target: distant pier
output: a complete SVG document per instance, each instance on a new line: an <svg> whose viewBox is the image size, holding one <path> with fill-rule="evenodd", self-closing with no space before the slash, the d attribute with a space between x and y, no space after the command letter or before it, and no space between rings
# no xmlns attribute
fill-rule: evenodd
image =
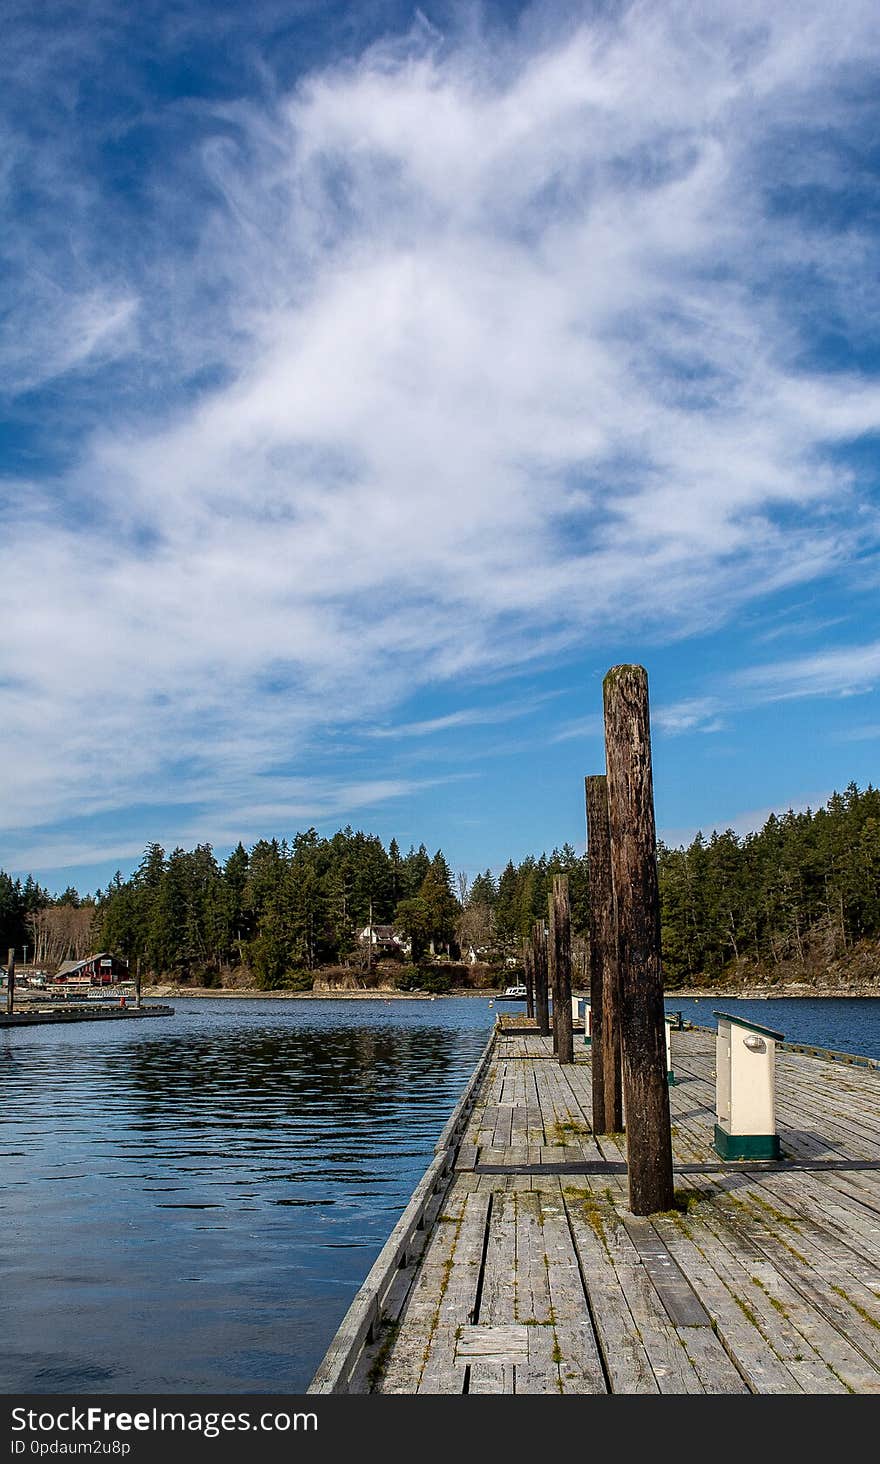
<svg viewBox="0 0 880 1464"><path fill-rule="evenodd" d="M136 1006L97 1005L92 1008L84 1005L47 1009L29 1009L25 1007L10 1014L0 1013L0 1027L5 1028L80 1022L126 1020L174 1015L174 1007L156 1004Z"/></svg>
<svg viewBox="0 0 880 1464"><path fill-rule="evenodd" d="M636 1218L628 1210L625 1135L593 1135L590 1050L578 1042L574 1065L553 1061L551 1039L502 1019L438 1145L435 1158L359 1292L311 1384L311 1393L766 1394L880 1393L880 1076L875 1066L846 1065L810 1051L780 1050L776 1068L776 1109L783 1156L780 1161L723 1161L711 1146L715 1119L715 1034L693 1029L674 1033L676 1081L670 1092L676 1206L669 1212Z"/></svg>

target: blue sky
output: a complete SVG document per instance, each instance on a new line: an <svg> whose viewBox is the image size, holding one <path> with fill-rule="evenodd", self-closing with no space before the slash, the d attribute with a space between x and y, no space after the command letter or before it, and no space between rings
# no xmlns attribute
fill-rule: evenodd
<svg viewBox="0 0 880 1464"><path fill-rule="evenodd" d="M216 847L348 824L445 851L453 868L471 873L568 841L584 847L583 775L602 770L601 677L612 664L639 660L650 672L658 829L673 844L710 829L759 827L770 810L821 804L835 787L877 780L880 675L878 470L880 347L880 10L859 0L826 3L444 4L77 0L6 0L0 73L0 552L3 592L0 643L0 868L85 890L135 866L146 841Z"/></svg>

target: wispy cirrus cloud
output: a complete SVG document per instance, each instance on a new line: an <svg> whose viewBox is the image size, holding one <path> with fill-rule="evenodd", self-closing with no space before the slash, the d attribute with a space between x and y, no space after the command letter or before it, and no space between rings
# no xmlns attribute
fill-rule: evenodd
<svg viewBox="0 0 880 1464"><path fill-rule="evenodd" d="M4 823L16 829L154 800L189 802L213 785L216 808L274 768L312 779L327 727L392 740L466 725L467 710L394 728L394 709L418 687L499 674L629 628L659 639L719 624L744 602L840 565L878 530L857 471L836 456L838 447L880 427L880 386L868 372L830 370L809 356L816 313L832 311L841 331L865 332L875 309L862 282L873 240L851 215L837 230L814 216L815 191L850 187L873 126L865 84L880 60L877 8L848 0L841 14L817 3L767 7L641 3L575 22L497 31L416 26L340 61L325 55L287 86L263 80L238 96L165 99L128 85L124 120L106 100L89 110L76 83L114 37L114 7L100 9L101 28L78 27L73 11L34 70L28 105L44 94L65 122L55 148L40 147L45 112L9 116L4 198L19 220L1 291L15 333L0 352L12 401L50 379L68 383L53 405L67 450L63 469L7 478L1 555L7 602L0 674L20 690L5 703L0 752L15 774L4 791ZM742 677L752 697L874 675L816 659ZM113 132L149 141L147 178L114 187ZM666 730L712 729L719 710L695 701L666 709ZM378 799L405 795L395 777L368 779ZM53 195L66 227L50 227Z"/></svg>
<svg viewBox="0 0 880 1464"><path fill-rule="evenodd" d="M875 723L841 729L837 735L840 740L857 742L862 741L880 741L880 723Z"/></svg>
<svg viewBox="0 0 880 1464"><path fill-rule="evenodd" d="M72 373L104 365L130 353L135 337L135 321L138 305L134 297L91 290L79 297L67 295L50 281L34 291L27 310L27 332L20 337L11 333L0 343L0 376L7 392L22 393L31 391Z"/></svg>
<svg viewBox="0 0 880 1464"><path fill-rule="evenodd" d="M457 729L482 726L493 726L529 717L563 693L557 691L534 694L526 700L499 703L492 705L459 708L453 712L432 718L409 722L399 722L389 726L365 728L367 737L378 739L422 738Z"/></svg>
<svg viewBox="0 0 880 1464"><path fill-rule="evenodd" d="M651 711L652 728L668 735L677 735L694 732L712 733L721 730L724 725L722 717L724 702L720 696L708 696L686 699L679 702L655 706ZM591 739L604 736L604 721L599 713L565 723L552 738L552 742L562 742L584 739Z"/></svg>
<svg viewBox="0 0 880 1464"><path fill-rule="evenodd" d="M845 698L863 695L873 690L880 681L880 641L863 645L837 646L806 655L746 667L714 678L712 694L658 707L652 712L652 724L667 734L678 735L693 732L715 732L723 730L739 715L764 705L813 697L828 698ZM840 736L853 740L871 738L877 729L869 725L861 729L841 731Z"/></svg>
<svg viewBox="0 0 880 1464"><path fill-rule="evenodd" d="M652 723L664 732L675 735L687 732L698 731L704 733L712 733L722 730L724 723L721 715L722 703L718 698L712 697L690 698L674 704L658 707L652 714Z"/></svg>
<svg viewBox="0 0 880 1464"><path fill-rule="evenodd" d="M586 717L575 719L564 723L551 737L551 743L559 743L583 739L586 740L604 736L604 724L601 714L594 714Z"/></svg>
<svg viewBox="0 0 880 1464"><path fill-rule="evenodd" d="M424 790L467 779L468 773L458 773L446 777L349 781L337 778L264 778L259 787L260 801L255 801L253 780L224 786L221 794L198 780L187 785L187 799L170 812L161 796L155 798L148 838L170 850L177 846L190 848L201 842L230 848L240 840L250 843L269 835L332 821L347 821L364 810L398 802ZM91 820L77 820L77 829L23 831L16 851L21 865L30 869L60 868L137 861L147 839L100 835ZM109 808L116 808L115 800L109 800ZM145 798L143 807L149 808L150 800Z"/></svg>
<svg viewBox="0 0 880 1464"><path fill-rule="evenodd" d="M813 696L853 697L871 690L880 682L880 641L856 646L840 646L816 653L745 669L734 676L735 683L754 701L777 701Z"/></svg>

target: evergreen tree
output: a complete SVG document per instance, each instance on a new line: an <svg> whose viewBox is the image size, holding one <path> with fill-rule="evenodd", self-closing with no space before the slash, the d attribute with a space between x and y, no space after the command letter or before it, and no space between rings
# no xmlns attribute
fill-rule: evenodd
<svg viewBox="0 0 880 1464"><path fill-rule="evenodd" d="M24 882L0 871L0 958L9 947L46 948L50 924L54 950L81 908L86 935L94 909L99 944L142 964L143 973L211 980L224 963L245 962L265 985L294 984L319 965L353 952L361 928L395 919L413 941L414 955L456 950L456 942L500 962L518 954L534 920L546 918L547 898L555 873L568 875L574 933L587 929L589 904L587 861L568 843L546 855L508 862L497 880L490 869L476 876L467 892L464 911L455 897L449 865L441 850L429 857L424 843L403 857L394 839L386 851L378 837L348 827L326 840L314 828L295 834L293 841L259 840L249 852L240 842L220 868L208 843L166 856L161 844L149 843L135 873L125 881L119 871L93 905L71 885L53 899L31 875ZM740 838L731 830L696 836L687 848L658 847L664 974L668 985L718 980L734 963L752 962L767 968L794 960L805 964L819 947L826 959L863 940L880 939L880 793L870 784L863 792L853 783L818 810L769 816L763 828Z"/></svg>
<svg viewBox="0 0 880 1464"><path fill-rule="evenodd" d="M497 901L498 894L497 885L491 872L488 868L484 873L476 876L472 882L468 894L468 906L485 906L493 909Z"/></svg>
<svg viewBox="0 0 880 1464"><path fill-rule="evenodd" d="M227 958L234 951L240 962L242 958L243 945L250 933L248 916L245 910L245 894L250 864L249 855L240 841L224 863L222 881L223 922L227 940Z"/></svg>
<svg viewBox="0 0 880 1464"><path fill-rule="evenodd" d="M439 849L430 864L417 895L399 903L395 915L395 924L411 939L413 961L418 962L427 953L436 954L442 946L448 953L450 945L455 939L456 921L460 909L452 890L451 872Z"/></svg>

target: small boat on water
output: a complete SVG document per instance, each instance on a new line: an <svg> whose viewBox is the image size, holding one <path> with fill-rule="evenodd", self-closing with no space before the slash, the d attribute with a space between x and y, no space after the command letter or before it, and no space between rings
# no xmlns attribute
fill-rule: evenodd
<svg viewBox="0 0 880 1464"><path fill-rule="evenodd" d="M527 994L525 985L521 984L506 986L504 992L495 997L495 1001L513 1001L526 1000Z"/></svg>

